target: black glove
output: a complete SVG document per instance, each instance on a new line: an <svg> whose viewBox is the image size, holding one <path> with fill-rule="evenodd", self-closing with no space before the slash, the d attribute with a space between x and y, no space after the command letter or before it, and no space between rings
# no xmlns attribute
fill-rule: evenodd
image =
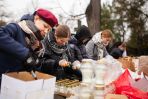
<svg viewBox="0 0 148 99"><path fill-rule="evenodd" d="M39 66L41 65L41 61L34 55L32 54L34 53L29 53L29 54L24 63L24 66L25 70L29 71L34 70Z"/></svg>

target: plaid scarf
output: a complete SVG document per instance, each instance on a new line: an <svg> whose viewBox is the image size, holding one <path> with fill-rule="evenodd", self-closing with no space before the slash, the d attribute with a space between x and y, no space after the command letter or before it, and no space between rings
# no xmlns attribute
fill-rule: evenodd
<svg viewBox="0 0 148 99"><path fill-rule="evenodd" d="M55 42L54 32L51 32L47 34L43 41L44 42L47 44L44 46L47 46L47 48L52 50L54 52L58 54L60 54L64 53L67 49L67 44L62 46L57 45L56 40Z"/></svg>

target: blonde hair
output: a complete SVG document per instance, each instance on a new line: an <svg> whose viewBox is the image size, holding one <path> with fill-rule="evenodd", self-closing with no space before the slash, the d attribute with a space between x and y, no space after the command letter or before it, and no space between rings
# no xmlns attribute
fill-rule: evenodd
<svg viewBox="0 0 148 99"><path fill-rule="evenodd" d="M103 30L101 34L102 37L109 38L113 38L112 31L108 29L104 30Z"/></svg>

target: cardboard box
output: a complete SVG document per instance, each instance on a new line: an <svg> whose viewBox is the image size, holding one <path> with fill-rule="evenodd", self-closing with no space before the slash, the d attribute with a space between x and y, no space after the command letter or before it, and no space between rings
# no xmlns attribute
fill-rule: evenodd
<svg viewBox="0 0 148 99"><path fill-rule="evenodd" d="M128 97L124 95L112 94L107 94L105 98L106 99L128 99Z"/></svg>
<svg viewBox="0 0 148 99"><path fill-rule="evenodd" d="M39 73L41 72L36 72L37 78L39 79L35 80L29 72L22 72L16 73L18 72L13 72L11 73L3 74L2 76L1 93L1 99L53 99L54 97L54 93L56 77L47 74Z"/></svg>

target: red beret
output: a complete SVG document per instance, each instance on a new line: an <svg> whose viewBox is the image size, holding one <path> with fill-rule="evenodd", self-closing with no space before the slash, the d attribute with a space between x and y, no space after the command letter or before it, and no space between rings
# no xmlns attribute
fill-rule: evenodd
<svg viewBox="0 0 148 99"><path fill-rule="evenodd" d="M38 9L36 12L37 15L47 23L52 27L56 26L57 24L58 26L58 22L57 19L54 15L54 14L47 10L43 9Z"/></svg>

